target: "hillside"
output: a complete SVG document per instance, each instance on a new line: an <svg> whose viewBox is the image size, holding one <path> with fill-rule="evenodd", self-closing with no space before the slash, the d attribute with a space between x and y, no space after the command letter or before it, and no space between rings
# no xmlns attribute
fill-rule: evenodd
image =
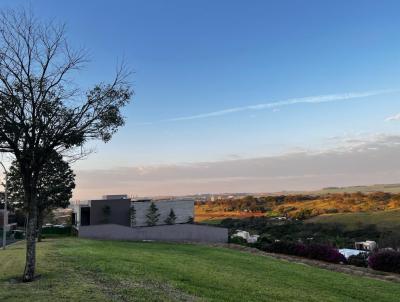
<svg viewBox="0 0 400 302"><path fill-rule="evenodd" d="M320 223L336 223L341 224L345 226L350 229L354 229L371 224L376 225L378 229L383 229L400 230L400 209L396 209L398 210L394 210L375 212L349 213L333 214L329 214L317 216L309 219L305 222Z"/></svg>
<svg viewBox="0 0 400 302"><path fill-rule="evenodd" d="M38 245L38 272L42 276L38 281L28 284L17 283L12 280L22 272L24 261L24 244L20 243L10 247L5 251L0 251L0 301L163 301L391 301L395 301L400 295L400 288L398 284L342 274L321 269L228 249L185 244L114 242L69 238L48 240Z"/></svg>
<svg viewBox="0 0 400 302"><path fill-rule="evenodd" d="M400 193L400 184L375 184L373 185L362 185L358 186L338 187L329 187L314 191L306 191L294 192L292 193L303 194L317 194L340 193L353 193L360 192L364 193L379 192L395 193Z"/></svg>
<svg viewBox="0 0 400 302"><path fill-rule="evenodd" d="M385 192L376 192L368 193L357 192L353 193L346 193L312 194L273 195L259 196L247 196L242 198L228 199L221 199L216 201L196 202L196 216L197 221L201 221L213 219L234 218L243 218L253 216L286 216L302 220L324 214L343 213L374 212L400 209L400 194L389 193Z"/></svg>

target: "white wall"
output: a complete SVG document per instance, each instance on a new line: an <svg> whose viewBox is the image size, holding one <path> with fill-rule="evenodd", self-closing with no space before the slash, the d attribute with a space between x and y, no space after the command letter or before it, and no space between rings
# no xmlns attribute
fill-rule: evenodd
<svg viewBox="0 0 400 302"><path fill-rule="evenodd" d="M194 200L186 199L184 200L165 200L153 201L157 208L160 215L158 220L157 225L161 225L165 224L165 220L168 216L172 208L176 216L176 219L175 223L187 223L190 217L194 218ZM147 217L148 211L151 203L149 200L144 202L132 202L131 205L133 205L136 211L135 218L135 226L147 226Z"/></svg>

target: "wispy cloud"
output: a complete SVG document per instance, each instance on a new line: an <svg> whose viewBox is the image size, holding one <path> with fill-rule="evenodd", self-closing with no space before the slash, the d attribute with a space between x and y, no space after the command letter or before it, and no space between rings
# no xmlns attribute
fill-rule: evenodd
<svg viewBox="0 0 400 302"><path fill-rule="evenodd" d="M386 118L385 121L399 121L400 119L400 113L395 115L394 115Z"/></svg>
<svg viewBox="0 0 400 302"><path fill-rule="evenodd" d="M293 98L285 100L278 101L246 106L236 107L216 111L193 115L179 117L162 120L161 122L169 122L191 120L202 119L226 115L244 111L255 110L273 109L274 111L280 107L288 106L298 104L311 104L324 103L338 101L343 101L347 100L363 98L378 95L389 93L397 91L398 90L389 89L391 90L377 90L361 92L353 92L338 94L331 94L297 98Z"/></svg>

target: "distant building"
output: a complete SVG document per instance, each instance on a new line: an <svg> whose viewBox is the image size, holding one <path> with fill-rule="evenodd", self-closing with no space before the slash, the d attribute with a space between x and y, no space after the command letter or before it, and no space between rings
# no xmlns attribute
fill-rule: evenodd
<svg viewBox="0 0 400 302"><path fill-rule="evenodd" d="M377 243L375 241L371 241L367 240L368 241L360 242L355 242L355 249L359 250L372 252L373 251L377 249Z"/></svg>
<svg viewBox="0 0 400 302"><path fill-rule="evenodd" d="M347 259L351 256L357 256L357 255L365 253L366 252L361 250L355 249L339 249L338 251Z"/></svg>
<svg viewBox="0 0 400 302"><path fill-rule="evenodd" d="M346 259L352 256L375 251L378 247L376 242L374 241L367 241L369 240L362 242L355 242L355 249L346 249L348 248L343 249L339 249L339 252L346 257Z"/></svg>
<svg viewBox="0 0 400 302"><path fill-rule="evenodd" d="M103 199L83 201L84 202L72 202L70 207L73 211L72 222L76 229L79 237L85 238L115 240L154 241L199 242L227 242L228 236L228 229L219 227L198 224L194 224L194 200L189 198L181 198L154 200L146 198L142 199L133 199L129 198L125 195L106 195ZM173 222L167 223L167 218L174 216ZM172 211L174 215L170 215Z"/></svg>
<svg viewBox="0 0 400 302"><path fill-rule="evenodd" d="M245 239L247 243L254 243L258 241L259 235L250 235L250 233L246 231L237 230L235 234L232 235L232 237L239 237Z"/></svg>
<svg viewBox="0 0 400 302"><path fill-rule="evenodd" d="M127 199L128 199L128 195L124 194L119 194L121 195L103 195L102 197L103 201L104 199L109 200Z"/></svg>

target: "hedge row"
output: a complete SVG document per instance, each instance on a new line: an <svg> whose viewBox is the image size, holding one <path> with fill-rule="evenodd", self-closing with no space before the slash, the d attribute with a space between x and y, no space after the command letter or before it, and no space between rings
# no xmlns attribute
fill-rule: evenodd
<svg viewBox="0 0 400 302"><path fill-rule="evenodd" d="M287 254L288 255L292 255L318 260L334 263L347 263L346 258L339 251L332 247L324 245L315 244L311 244L307 245L302 243L278 241L272 243L261 245L260 249L267 252Z"/></svg>
<svg viewBox="0 0 400 302"><path fill-rule="evenodd" d="M72 227L68 226L63 228L53 227L46 227L42 228L42 234L44 235L49 234L66 235L71 235L72 229Z"/></svg>
<svg viewBox="0 0 400 302"><path fill-rule="evenodd" d="M259 248L264 251L274 253L278 253L297 256L334 263L344 263L357 266L365 267L369 266L371 269L388 272L400 273L400 252L394 251L382 251L369 255L367 253L363 253L356 256L351 256L348 260L336 249L327 245L311 244L307 245L302 243L279 241L277 242L269 243L261 245Z"/></svg>

